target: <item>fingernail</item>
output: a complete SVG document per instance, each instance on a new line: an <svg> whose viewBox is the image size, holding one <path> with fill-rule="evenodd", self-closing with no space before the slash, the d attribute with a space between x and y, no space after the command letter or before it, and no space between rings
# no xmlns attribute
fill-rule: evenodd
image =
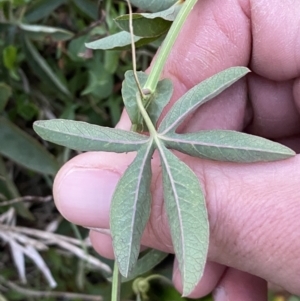
<svg viewBox="0 0 300 301"><path fill-rule="evenodd" d="M119 174L110 170L100 169L89 169L82 167L77 167L71 169L64 177L60 179L59 185L55 197L55 201L58 209L66 219L76 224L84 226L108 229L109 225L109 211L111 199L120 176Z"/></svg>
<svg viewBox="0 0 300 301"><path fill-rule="evenodd" d="M229 301L228 297L226 293L226 292L223 287L217 287L214 291L213 295L214 299L214 301Z"/></svg>

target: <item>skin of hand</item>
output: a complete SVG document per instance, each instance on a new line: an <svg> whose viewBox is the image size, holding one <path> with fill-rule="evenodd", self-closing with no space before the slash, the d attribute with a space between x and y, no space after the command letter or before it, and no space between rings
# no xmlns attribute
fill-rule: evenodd
<svg viewBox="0 0 300 301"><path fill-rule="evenodd" d="M300 2L296 0L200 0L195 6L174 46L163 73L163 77L170 78L174 85L174 94L169 107L190 88L213 74L232 66L247 66L252 70L251 74L199 109L180 131L193 131L207 129L227 129L247 132L281 142L300 151L300 37L299 33L300 19ZM206 197L210 223L210 240L208 260L203 277L191 297L200 297L214 291L215 301L234 300L267 300L267 281L277 284L292 293L300 294L300 156L273 163L238 164L210 161L179 155L192 168L201 181ZM57 207L64 217L74 223L87 227L103 229L101 233L92 230L90 235L94 248L105 257L113 258L112 243L109 234L109 210L111 197L118 180L134 157L134 153L122 154L91 152L75 157L63 166L55 179L54 194ZM153 159L153 203L151 216L142 240L142 245L173 253L168 224L163 206L161 171L158 158ZM124 112L117 127L129 130L130 121ZM173 279L176 287L181 290L180 275L175 261Z"/></svg>

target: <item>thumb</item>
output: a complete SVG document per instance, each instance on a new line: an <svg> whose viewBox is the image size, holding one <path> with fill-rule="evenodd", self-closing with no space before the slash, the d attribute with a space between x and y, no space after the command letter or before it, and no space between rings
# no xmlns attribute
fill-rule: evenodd
<svg viewBox="0 0 300 301"><path fill-rule="evenodd" d="M256 275L269 281L280 285L289 291L298 294L300 293L300 278L294 275L299 275L300 265L299 253L300 243L300 208L299 204L300 194L300 155L290 159L274 163L238 164L214 162L188 157L182 157L187 164L193 168L203 186L206 197L210 223L210 237L209 260L213 261ZM121 175L133 159L135 154L121 154L95 152L79 155L67 163L60 171L55 180L54 191L55 200L59 210L68 220L86 227L109 229L109 210L111 198L116 185ZM151 216L143 237L142 244L169 252L173 252L171 239L166 216L164 212L161 173L158 160L154 157L153 164L153 173L152 190L153 196ZM97 251L102 247L96 246ZM97 243L95 235L93 241Z"/></svg>

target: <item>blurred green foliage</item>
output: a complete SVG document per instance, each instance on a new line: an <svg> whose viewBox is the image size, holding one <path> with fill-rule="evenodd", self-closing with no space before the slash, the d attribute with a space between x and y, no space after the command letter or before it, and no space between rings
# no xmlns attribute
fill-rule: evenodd
<svg viewBox="0 0 300 301"><path fill-rule="evenodd" d="M113 18L126 12L125 2L115 1L63 0L0 0L0 202L4 202L24 196L43 196L50 195L54 176L61 165L77 153L39 140L32 130L32 123L37 119L48 119L60 117L81 120L101 125L114 126L119 119L122 109L122 101L119 93L124 72L131 68L131 58L129 52L94 52L85 48L85 43L114 33L118 30ZM89 269L76 257L67 257L58 253L56 249L50 247L49 251L40 253L47 263L58 285L55 291L76 292L103 296L106 301L110 299L110 284L101 273ZM0 214L3 216L13 207L18 226L24 226L35 229L44 229L59 216L52 202L43 204L35 203L27 204L19 203L9 206L0 206ZM6 280L18 283L18 274L13 264L8 246L4 244L0 248L1 259L0 264L1 274ZM41 291L50 289L32 261L26 262L27 288ZM28 300L35 299L13 289L1 293L9 300ZM76 236L69 223L62 221L55 232L68 236ZM139 55L140 68L146 68L153 53L150 49ZM129 298L132 293L130 284L124 290L124 298ZM87 235L87 231L80 230L83 238ZM10 286L2 283L3 288ZM55 300L44 297L43 300Z"/></svg>
<svg viewBox="0 0 300 301"><path fill-rule="evenodd" d="M21 202L2 207L1 203L24 196L46 196L51 194L51 188L54 177L59 167L76 153L58 146L48 144L38 139L32 129L32 123L38 119L64 118L80 120L99 125L114 126L118 121L123 107L120 91L125 72L131 69L131 54L127 50L119 51L91 51L84 44L120 31L113 19L127 12L125 1L105 0L0 0L0 218L12 208L15 215L12 224L35 229L44 229L52 222L60 218L52 202L25 204ZM57 249L51 248L40 254L47 263L57 283L56 291L79 292L103 297L103 300L110 300L111 285L100 272L91 270L84 262L76 257L57 252ZM11 281L19 285L18 274L14 267L9 248L4 244L0 244L0 275L0 300L67 300L59 297L35 298L10 287L5 281ZM151 281L149 296L150 300L182 300L174 288L159 281ZM49 287L35 266L31 261L26 262L27 288L33 290L48 291ZM157 47L151 45L137 50L138 69L145 71ZM72 237L79 235L67 221L60 221L56 229L57 233ZM170 278L172 265L170 259L155 269L155 273L159 273ZM124 300L134 299L131 282L123 284L122 291ZM85 237L88 231L80 229L80 236ZM0 238L3 231L1 219L0 224ZM201 300L211 301L211 296ZM100 258L111 266L113 263Z"/></svg>

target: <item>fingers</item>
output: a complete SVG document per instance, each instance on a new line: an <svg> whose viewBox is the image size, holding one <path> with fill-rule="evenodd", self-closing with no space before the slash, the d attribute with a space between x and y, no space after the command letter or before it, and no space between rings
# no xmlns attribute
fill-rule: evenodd
<svg viewBox="0 0 300 301"><path fill-rule="evenodd" d="M53 191L56 205L58 209L66 218L74 221L75 223L89 227L107 228L108 230L110 201L117 183L122 174L134 158L135 153L123 154L119 157L112 153L105 153L90 152L76 157L66 163L62 169L58 173L55 178ZM100 212L101 216L96 215Z"/></svg>
<svg viewBox="0 0 300 301"><path fill-rule="evenodd" d="M248 18L242 11L239 1L226 0L221 2L217 0L203 1L198 1L191 13L179 35L168 59L167 64L164 70L164 77L171 78L176 88L174 95L174 99L178 99L185 91L210 76L232 66L244 65L248 65L250 57L251 40L250 23Z"/></svg>
<svg viewBox="0 0 300 301"><path fill-rule="evenodd" d="M248 17L241 13L241 9L238 1L232 1L228 0L224 1L212 0L214 1L198 1L191 13L172 49L172 51L164 68L162 77L171 79L174 86L174 92L171 101L164 111L162 115L166 113L175 101L189 89L205 79L229 67L241 65L248 65L250 53L251 40L249 22ZM196 113L191 123L186 123L181 129L192 131L203 129L213 128L239 130L243 130L247 96L246 85L246 81L243 80L228 89L215 99L213 103L207 103ZM124 111L117 127L129 130L131 125L128 116Z"/></svg>
<svg viewBox="0 0 300 301"><path fill-rule="evenodd" d="M295 80L293 88L293 96L295 100L296 108L299 114L300 114L300 80L299 78Z"/></svg>
<svg viewBox="0 0 300 301"><path fill-rule="evenodd" d="M299 278L290 275L297 275L300 268L300 260L298 254L300 246L300 235L298 230L300 226L300 208L299 204L300 194L300 156L288 160L272 163L246 165L242 164L216 163L188 157L181 157L193 168L205 190L211 228L211 236L209 252L209 260L257 275L270 281L279 284L291 292L299 293ZM132 155L117 154L89 153L78 157L58 174L54 189L54 195L58 208L65 217L75 223L85 226L108 229L109 206L113 188L120 175L132 160ZM142 240L143 245L159 249L168 252L172 252L172 244L166 216L164 212L161 176L158 161L154 158L152 191L153 195L151 216ZM76 188L76 193L69 196L69 191Z"/></svg>
<svg viewBox="0 0 300 301"><path fill-rule="evenodd" d="M267 285L266 281L262 279L252 275L233 269L228 269L222 278L217 288L214 293L214 301L227 301L231 300L254 301L266 301L268 297L267 296Z"/></svg>
<svg viewBox="0 0 300 301"><path fill-rule="evenodd" d="M296 0L289 0L285 1L277 0L249 0L249 6L246 12L251 21L252 37L252 48L251 69L256 73L271 80L282 81L293 79L300 75L300 55L298 51L300 43L299 31L300 13L300 3Z"/></svg>
<svg viewBox="0 0 300 301"><path fill-rule="evenodd" d="M225 269L225 267L219 264L212 262L207 262L203 277L192 293L188 298L201 298L213 292L214 301L228 301L233 300L254 301L266 301L268 297L267 283L265 280L247 273L231 268ZM180 293L182 290L180 275L178 269L174 268L173 282Z"/></svg>
<svg viewBox="0 0 300 301"><path fill-rule="evenodd" d="M189 17L176 43L169 60L164 75L176 76L174 80L178 82L178 93L189 88L205 78L233 65L247 65L251 60L251 69L256 73L267 78L279 81L288 80L300 76L298 45L300 41L298 32L300 17L300 3L296 0L290 0L283 2L279 0L247 0L233 1L227 0L220 2L216 0L210 1L199 1ZM181 95L175 95L177 99Z"/></svg>
<svg viewBox="0 0 300 301"><path fill-rule="evenodd" d="M111 239L110 235L101 233L97 231L90 231L90 238L93 246L96 251L97 252L102 256L109 259L114 259L114 255L112 243L112 239Z"/></svg>
<svg viewBox="0 0 300 301"><path fill-rule="evenodd" d="M300 42L298 31L300 19L300 3L296 0L283 1L277 0L250 0L228 1L199 1L183 29L174 48L164 71L164 77L171 78L175 85L174 95L169 106L190 88L204 79L226 68L236 65L249 65L254 74L259 74L261 79L253 77L249 84L249 93L254 113L254 119L249 130L256 134L276 139L299 134L299 92L299 80L295 83L294 94L291 80L300 76L300 55L298 51ZM193 117L188 126L191 131L209 128L223 128L224 116L230 116L233 124L228 128L240 130L244 122L248 120L250 116L245 115L246 88L239 89L233 88L231 95L223 93L219 98L220 102L215 101L204 105ZM283 86L273 81L284 81ZM222 114L223 118L218 117Z"/></svg>
<svg viewBox="0 0 300 301"><path fill-rule="evenodd" d="M212 169L207 170L206 186L208 207L212 230L210 254L210 259L274 282L280 284L289 291L299 293L299 284L292 275L297 275L300 262L297 253L300 246L300 235L296 229L300 224L298 220L300 215L300 209L298 205L300 194L297 188L300 184L300 173L298 169L300 165L300 157L296 155L294 159L268 164L234 165L223 163Z"/></svg>
<svg viewBox="0 0 300 301"><path fill-rule="evenodd" d="M249 131L255 134L276 139L298 134L299 124L299 114L298 79L294 86L291 80L300 75L300 54L296 51L299 42L298 31L300 2L293 0L287 2L266 0L262 1L255 0L223 1L212 0L210 1L198 1L175 44L163 72L163 76L171 79L174 84L174 94L164 113L169 109L172 104L190 88L210 76L229 67L239 65L250 66L253 73L249 80L249 88L248 92L244 81L240 82L224 92L213 101L206 104L199 109L182 130L193 131L212 128L242 130L245 123L249 122L250 117L246 110L247 97L249 94L254 118ZM285 81L282 84L274 81Z"/></svg>
<svg viewBox="0 0 300 301"><path fill-rule="evenodd" d="M239 2L227 0L223 1L214 0L210 1L198 1L185 24L173 48L163 72L163 77L171 79L174 85L174 91L173 96L169 104L166 108L165 112L171 107L173 103L189 89L205 79L229 67L242 65L247 67L250 57L251 43L250 24L247 16L243 14ZM245 82L241 81L240 83L222 93L213 103L208 103L201 107L193 117L193 121L185 124L184 130L194 131L202 129L213 128L232 129L239 130L243 128L247 94ZM221 113L224 118L220 118Z"/></svg>
<svg viewBox="0 0 300 301"><path fill-rule="evenodd" d="M209 259L256 275L278 284L295 293L299 293L299 278L289 275L297 275L300 268L300 260L298 254L300 246L300 238L298 231L300 224L300 208L299 204L300 196L300 156L291 159L274 163L256 164L235 164L210 162L188 157L182 157L195 171L204 187L208 209L211 228L211 237L209 253ZM111 199L112 192L120 175L132 160L132 154L126 155L95 153L88 153L77 157L59 172L54 188L54 196L58 208L65 217L75 223L85 226L108 229L109 206ZM163 250L172 253L172 245L166 216L164 212L162 186L159 162L154 158L152 191L153 195L151 216L142 240L143 245ZM69 196L70 189L77 192ZM90 184L95 177L94 184Z"/></svg>
<svg viewBox="0 0 300 301"><path fill-rule="evenodd" d="M293 87L294 81L291 80L282 82L277 82L269 80L254 74L249 74L248 79L249 97L252 105L253 113L253 119L252 121L246 130L250 133L272 139L277 139L297 135L300 133L300 116L294 101L293 94Z"/></svg>

